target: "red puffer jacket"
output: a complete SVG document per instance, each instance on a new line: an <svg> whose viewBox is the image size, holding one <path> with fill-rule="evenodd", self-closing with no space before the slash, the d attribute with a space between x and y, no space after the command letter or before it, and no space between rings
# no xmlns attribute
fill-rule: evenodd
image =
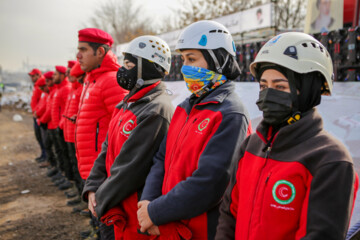
<svg viewBox="0 0 360 240"><path fill-rule="evenodd" d="M31 99L30 105L33 113L35 110L35 108L40 100L40 99L42 92L39 88L38 86L34 85L33 92ZM42 75L41 77L43 77Z"/></svg>
<svg viewBox="0 0 360 240"><path fill-rule="evenodd" d="M38 126L39 124L39 120L41 117L46 111L47 99L49 94L45 92L41 92L43 93L41 94L40 99L34 110L34 113L35 111L37 116L38 122Z"/></svg>
<svg viewBox="0 0 360 240"><path fill-rule="evenodd" d="M57 127L52 120L51 115L51 108L55 92L55 91L57 87L55 84L53 87L49 87L49 93L47 98L46 109L45 113L43 114L39 120L42 123L47 123L48 125L48 129L56 129Z"/></svg>
<svg viewBox="0 0 360 240"><path fill-rule="evenodd" d="M63 114L65 109L66 100L68 95L70 91L71 86L66 77L61 83L57 85L57 88L54 94L54 96L51 107L51 115L52 121L56 127L58 127Z"/></svg>
<svg viewBox="0 0 360 240"><path fill-rule="evenodd" d="M120 66L117 62L116 57L110 50L105 57L100 67L89 72L86 77L82 93L80 98L79 109L77 116L75 134L76 153L78 161L78 167L80 174L83 179L87 179L95 160L100 152L102 143L105 139L107 133L108 127L115 105L121 101L128 92L119 86L116 79L116 75L117 71Z"/></svg>
<svg viewBox="0 0 360 240"><path fill-rule="evenodd" d="M60 128L64 129L64 137L66 142L70 142L74 143L75 141L75 123L72 122L68 119L65 117L71 118L72 116L77 114L79 106L80 97L82 90L82 86L83 85L76 81L72 83L71 82L72 88L72 89L68 96L66 106L64 113L65 118L64 116L62 119L60 123Z"/></svg>

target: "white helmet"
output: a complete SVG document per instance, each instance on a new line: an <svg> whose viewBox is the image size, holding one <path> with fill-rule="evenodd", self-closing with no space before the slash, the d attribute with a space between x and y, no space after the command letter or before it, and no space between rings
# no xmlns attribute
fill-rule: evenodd
<svg viewBox="0 0 360 240"><path fill-rule="evenodd" d="M273 63L284 67L301 74L313 72L320 72L325 78L323 94L330 95L332 91L333 84L333 64L330 55L325 47L321 43L311 36L307 34L298 32L290 32L286 33L280 34L270 40L261 48L254 61L250 65L250 70L253 75L256 76L256 68L259 63Z"/></svg>
<svg viewBox="0 0 360 240"><path fill-rule="evenodd" d="M227 52L233 56L237 55L235 54L236 50L234 42L230 33L223 25L217 22L208 20L204 20L193 23L184 29L180 35L175 49L177 51L181 49L212 49L224 48Z"/></svg>
<svg viewBox="0 0 360 240"><path fill-rule="evenodd" d="M130 42L122 54L128 53L148 60L156 63L164 69L168 73L170 72L171 60L171 54L170 49L167 43L163 40L157 36L145 35L146 36L141 36L134 39Z"/></svg>

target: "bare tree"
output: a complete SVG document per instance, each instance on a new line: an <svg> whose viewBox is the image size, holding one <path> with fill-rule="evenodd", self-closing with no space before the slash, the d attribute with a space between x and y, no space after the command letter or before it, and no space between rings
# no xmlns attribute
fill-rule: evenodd
<svg viewBox="0 0 360 240"><path fill-rule="evenodd" d="M99 28L104 30L111 34L114 39L115 44L123 43L131 41L135 37L146 34L153 34L151 27L147 23L148 19L139 14L142 10L141 6L138 7L134 6L133 1L117 0L111 0L113 1L108 1L101 5L98 10L95 11L94 16L90 20L90 25L93 27ZM140 19L139 17L143 17Z"/></svg>
<svg viewBox="0 0 360 240"><path fill-rule="evenodd" d="M287 29L295 28L299 28L303 27L304 21L306 14L306 9L307 1L303 0L274 0L275 6L275 11L276 15L275 20L275 26L280 29L282 28Z"/></svg>
<svg viewBox="0 0 360 240"><path fill-rule="evenodd" d="M212 19L244 10L269 2L269 0L176 0L179 2L180 8L176 8L169 9L175 14L171 15L176 19L174 23L170 25L169 24L162 30L168 31L182 28L194 22L201 20L207 20ZM306 0L270 0L274 3L275 9L275 24L279 30L279 28L299 28L303 26L306 13Z"/></svg>
<svg viewBox="0 0 360 240"><path fill-rule="evenodd" d="M197 0L177 0L181 7L176 9L170 9L174 13L173 16L177 17L177 22L173 25L173 29L182 28L194 22L201 20L208 20L216 18L233 13L252 7L259 0Z"/></svg>

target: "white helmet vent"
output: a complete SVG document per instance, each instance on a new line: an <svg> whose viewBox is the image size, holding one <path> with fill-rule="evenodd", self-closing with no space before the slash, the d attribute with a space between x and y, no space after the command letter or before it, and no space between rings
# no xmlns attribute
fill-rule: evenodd
<svg viewBox="0 0 360 240"><path fill-rule="evenodd" d="M218 29L219 30L214 29L216 30L210 30L209 33L217 33L215 32L228 34L230 33L224 30Z"/></svg>
<svg viewBox="0 0 360 240"><path fill-rule="evenodd" d="M313 48L319 48L319 50L323 53L325 53L326 57L329 57L328 52L323 50L325 49L319 44L313 43L309 43L311 44ZM301 45L306 48L307 47L308 47L307 43L302 43Z"/></svg>

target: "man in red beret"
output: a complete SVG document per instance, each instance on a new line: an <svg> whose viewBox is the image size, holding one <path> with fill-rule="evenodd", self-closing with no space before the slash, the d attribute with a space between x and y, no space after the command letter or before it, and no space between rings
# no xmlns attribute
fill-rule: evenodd
<svg viewBox="0 0 360 240"><path fill-rule="evenodd" d="M36 106L33 113L34 117L37 119L37 123L40 129L41 137L46 153L46 158L40 165L40 167L46 167L50 165L50 162L55 162L55 157L52 148L52 141L49 139L47 129L47 124L50 119L49 118L47 122L41 122L40 119L44 116L46 112L46 108L48 100L49 92L52 87L47 86L46 77L49 78L49 72L47 72L36 81L35 86L39 88L42 92L40 99L40 100ZM52 72L51 74L51 79L52 77Z"/></svg>
<svg viewBox="0 0 360 240"><path fill-rule="evenodd" d="M75 64L77 61L75 60L69 60L68 62L66 74L66 77L69 77L70 73L70 72L72 68Z"/></svg>
<svg viewBox="0 0 360 240"><path fill-rule="evenodd" d="M76 122L75 144L79 170L81 177L86 180L98 155L101 151L101 145L105 139L108 130L108 126L115 106L121 101L128 92L119 86L116 79L116 75L117 71L120 66L115 55L110 49L113 43L112 37L107 33L102 30L94 28L87 28L79 31L79 37L77 58L80 64L81 68L87 75L84 82L83 91L80 100L79 111ZM113 237L113 230L106 230L106 226L100 223L100 236L104 239Z"/></svg>
<svg viewBox="0 0 360 240"><path fill-rule="evenodd" d="M66 145L64 138L62 127L60 124L65 108L66 100L70 91L71 86L67 79L66 75L67 68L64 66L55 66L55 72L54 70L53 80L56 87L51 107L51 116L52 120L56 127L56 130L51 130L50 133L57 142L58 146L57 148L55 144L55 149L57 157L60 161L59 164L60 170L64 172L66 178L58 181L59 189L64 190L72 187L72 183L68 181L73 180L73 173Z"/></svg>
<svg viewBox="0 0 360 240"><path fill-rule="evenodd" d="M43 110L37 109L36 114L40 123L40 126L46 127L46 133L42 133L42 136L44 136L44 141L45 145L44 146L46 151L47 157L47 161L40 165L40 167L44 167L49 165L54 168L49 170L47 174L49 177L57 173L58 172L53 170L56 169L60 161L53 152L53 148L58 149L57 141L55 141L51 135L51 131L55 132L57 127L54 123L51 118L51 108L53 100L56 87L53 81L53 77L54 71L49 71L44 74L46 85L39 89L44 91L47 95L46 100L46 104L44 113L40 112Z"/></svg>
<svg viewBox="0 0 360 240"><path fill-rule="evenodd" d="M81 202L80 196L82 192L83 186L83 181L79 173L77 163L75 147L75 125L82 89L83 80L85 76L85 72L81 70L79 62L75 62L75 63L71 68L70 72L68 76L68 80L72 87L67 99L65 110L60 125L62 126L64 134L64 139L66 143L68 152L72 167L75 184L77 191L71 191L67 192L67 197L71 197L78 196L78 197L66 203L71 206L77 204ZM77 209L86 208L87 204L83 206L77 207ZM68 71L70 66L68 65Z"/></svg>
<svg viewBox="0 0 360 240"><path fill-rule="evenodd" d="M34 113L35 108L37 105L40 99L42 91L35 85L37 80L42 76L42 74L40 70L36 68L35 68L27 74L30 76L30 77L34 85L30 105L32 112ZM34 130L36 139L39 144L41 151L41 155L35 159L35 160L39 162L43 162L46 158L46 154L42 139L41 138L41 134L40 129L36 122L36 118L34 116Z"/></svg>

